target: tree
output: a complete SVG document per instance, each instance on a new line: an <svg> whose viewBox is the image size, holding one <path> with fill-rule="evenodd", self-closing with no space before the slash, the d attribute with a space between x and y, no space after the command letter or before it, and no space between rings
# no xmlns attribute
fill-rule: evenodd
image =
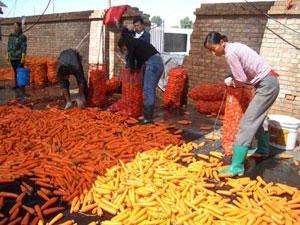
<svg viewBox="0 0 300 225"><path fill-rule="evenodd" d="M154 16L151 18L151 22L156 24L157 26L161 26L162 24L162 18L159 16Z"/></svg>
<svg viewBox="0 0 300 225"><path fill-rule="evenodd" d="M193 23L191 19L188 17L186 17L180 20L180 27L183 28L192 28Z"/></svg>

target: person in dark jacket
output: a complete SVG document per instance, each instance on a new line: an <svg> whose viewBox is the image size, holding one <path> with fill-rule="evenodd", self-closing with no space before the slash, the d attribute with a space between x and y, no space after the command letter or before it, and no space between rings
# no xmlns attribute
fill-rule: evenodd
<svg viewBox="0 0 300 225"><path fill-rule="evenodd" d="M134 38L145 41L146 42L150 43L150 33L145 30L144 25L144 20L140 17L133 19L134 32L135 30Z"/></svg>
<svg viewBox="0 0 300 225"><path fill-rule="evenodd" d="M14 32L9 35L8 39L7 54L6 58L11 64L14 71L15 79L15 85L13 89L15 89L18 87L17 84L17 69L20 68L24 68L25 59L26 55L27 47L27 39L25 35L23 34L22 30L22 26L20 22L16 22L14 25Z"/></svg>
<svg viewBox="0 0 300 225"><path fill-rule="evenodd" d="M164 70L164 67L162 59L158 51L151 44L141 40L135 39L128 35L122 35L118 43L121 52L128 55L128 65L130 69L135 70L144 69L144 84L143 88L144 98L144 120L141 121L140 124L147 124L152 122L153 118L154 108L156 93L156 87L162 74Z"/></svg>
<svg viewBox="0 0 300 225"><path fill-rule="evenodd" d="M77 98L76 99L77 104L79 107L83 107L86 103L87 93L88 92L86 78L85 80L82 64L82 60L80 55L76 50L70 49L68 49L61 52L59 57L58 60L57 71L57 75L59 80L60 86L63 90L63 95L66 101L65 109L71 108L72 107L72 103L70 95L69 86L70 88L70 83L69 81L70 75L74 75L76 79L78 86L79 90L79 94Z"/></svg>

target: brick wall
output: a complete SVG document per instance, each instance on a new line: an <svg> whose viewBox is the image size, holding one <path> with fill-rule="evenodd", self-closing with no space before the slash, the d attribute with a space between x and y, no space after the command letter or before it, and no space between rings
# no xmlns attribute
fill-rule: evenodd
<svg viewBox="0 0 300 225"><path fill-rule="evenodd" d="M27 36L28 44L27 55L34 55L52 57L58 57L60 52L64 49L71 48L75 48L83 39L87 33L91 34L85 38L80 47L79 50L82 56L85 73L87 76L88 66L90 64L101 63L104 56L110 77L111 76L115 75L122 65L115 58L116 45L120 32L118 29L110 27L102 28L102 19L104 14L104 10L97 10L93 11L87 11L56 14L51 14L43 16L39 23L32 29L24 34ZM4 56L6 52L7 44L7 37L5 36L13 31L13 23L19 20L19 18L1 18L0 20L2 39L0 42L0 68L9 66ZM132 19L137 16L142 16L148 22L149 15L144 14L136 8L130 8L127 9L122 18L122 24L127 24L132 23ZM30 26L37 20L37 16L31 16L26 18L26 28ZM105 37L105 50L103 51L102 47L104 42L103 37ZM106 34L102 35L101 30ZM101 55L105 51L105 56Z"/></svg>
<svg viewBox="0 0 300 225"><path fill-rule="evenodd" d="M292 10L287 12L284 8L285 2L263 2L255 3L255 6L262 12L257 11L247 3L207 4L201 5L201 7L195 11L196 19L193 32L191 38L191 49L189 55L185 58L184 67L188 70L189 76L190 88L200 83L211 82L222 82L224 76L228 74L230 71L223 58L214 57L203 45L204 39L209 31L217 31L226 35L231 42L240 42L249 46L259 52L276 71L281 75L280 79L281 89L279 96L271 111L273 113L279 113L294 116L300 118L300 76L299 72L300 66L300 52L294 48L285 43L268 30L267 26L293 43L300 47L300 42L299 35L289 32L277 23L272 20L266 18L261 12L268 13L283 23L295 29L299 30L300 26L300 1L298 0Z"/></svg>

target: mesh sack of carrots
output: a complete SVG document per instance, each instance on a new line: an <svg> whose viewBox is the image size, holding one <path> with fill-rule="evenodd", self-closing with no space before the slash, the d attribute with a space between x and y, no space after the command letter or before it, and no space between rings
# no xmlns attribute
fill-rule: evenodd
<svg viewBox="0 0 300 225"><path fill-rule="evenodd" d="M122 112L129 116L136 117L142 114L143 108L143 101L142 84L143 74L142 70L134 71L128 69L124 69L122 72L122 102L124 107L123 108Z"/></svg>
<svg viewBox="0 0 300 225"><path fill-rule="evenodd" d="M201 84L193 88L189 91L188 96L192 99L196 101L199 100L214 101L218 101L223 99L223 97L225 89L225 85L222 83L204 83L206 84Z"/></svg>
<svg viewBox="0 0 300 225"><path fill-rule="evenodd" d="M178 68L171 68L169 72L168 81L165 92L164 91L163 102L163 106L166 107L179 108L181 105L181 99L183 94L185 83L187 79L187 75L185 70L180 67L176 67Z"/></svg>
<svg viewBox="0 0 300 225"><path fill-rule="evenodd" d="M106 69L105 65L90 65L89 72L89 79L88 98L88 102L89 106L97 107L101 107L105 104L106 98Z"/></svg>
<svg viewBox="0 0 300 225"><path fill-rule="evenodd" d="M226 155L232 155L232 145L234 144L238 130L239 130L240 121L244 114L249 104L253 97L253 89L241 87L237 88L229 87L227 89L227 95L225 108L224 123L222 130L222 144Z"/></svg>
<svg viewBox="0 0 300 225"><path fill-rule="evenodd" d="M120 87L121 83L121 81L118 77L114 77L106 81L106 93L109 95L114 93L117 92Z"/></svg>
<svg viewBox="0 0 300 225"><path fill-rule="evenodd" d="M222 104L222 108L221 109L220 114L223 115L225 111L225 105L224 103L223 106L222 103L222 101L207 101L199 100L195 103L194 107L198 112L207 114L214 113L218 113L220 109L221 106Z"/></svg>
<svg viewBox="0 0 300 225"><path fill-rule="evenodd" d="M5 80L12 80L16 79L14 77L14 72L12 68L4 68L0 69L0 80L4 81Z"/></svg>
<svg viewBox="0 0 300 225"><path fill-rule="evenodd" d="M57 64L57 60L55 59L49 59L51 58L47 59L47 78L50 83L54 84L58 83L58 79L56 71Z"/></svg>

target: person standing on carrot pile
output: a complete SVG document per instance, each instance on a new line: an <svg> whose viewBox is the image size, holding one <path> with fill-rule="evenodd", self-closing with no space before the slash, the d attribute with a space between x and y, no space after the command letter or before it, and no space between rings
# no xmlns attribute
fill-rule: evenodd
<svg viewBox="0 0 300 225"><path fill-rule="evenodd" d="M268 141L269 137L268 133L264 131L263 123L267 115L267 111L275 101L279 93L280 88L279 86L278 75L259 54L246 45L239 43L229 43L226 37L217 32L209 32L204 42L204 46L217 57L225 56L226 61L230 68L233 76L225 79L225 83L227 86L234 85L252 85L255 89L255 95L248 107L240 123L240 128L237 135L235 143L233 147L233 153L232 162L229 168L228 168L219 172L222 174L231 174L231 176L242 175L244 174L244 164L247 154L252 154L256 153L266 157L269 155ZM257 148L253 150L249 150L252 140L255 136L257 139Z"/></svg>
<svg viewBox="0 0 300 225"><path fill-rule="evenodd" d="M65 109L71 108L72 106L72 102L71 100L69 86L70 88L70 83L69 81L70 75L74 75L76 79L78 86L79 90L79 94L76 99L77 105L79 107L84 107L86 103L87 94L88 92L86 78L85 80L84 73L82 64L81 60L82 61L80 54L75 50L71 49L68 49L61 52L59 58L58 57L57 74L60 85L63 91L63 95L66 101Z"/></svg>
<svg viewBox="0 0 300 225"><path fill-rule="evenodd" d="M23 34L21 22L17 22L15 23L14 24L14 32L9 35L8 40L7 52L6 59L10 62L12 67L14 71L15 81L15 85L12 89L16 89L18 88L17 81L17 69L20 68L24 68L25 59L26 55L27 47L27 37Z"/></svg>
<svg viewBox="0 0 300 225"><path fill-rule="evenodd" d="M137 39L125 34L120 39L118 43L119 48L122 53L128 56L128 65L131 70L138 70L143 69L144 71L143 85L144 103L144 119L139 124L147 124L153 122L154 107L156 95L156 87L162 74L164 70L164 67L162 59L159 53L154 46L147 42Z"/></svg>

